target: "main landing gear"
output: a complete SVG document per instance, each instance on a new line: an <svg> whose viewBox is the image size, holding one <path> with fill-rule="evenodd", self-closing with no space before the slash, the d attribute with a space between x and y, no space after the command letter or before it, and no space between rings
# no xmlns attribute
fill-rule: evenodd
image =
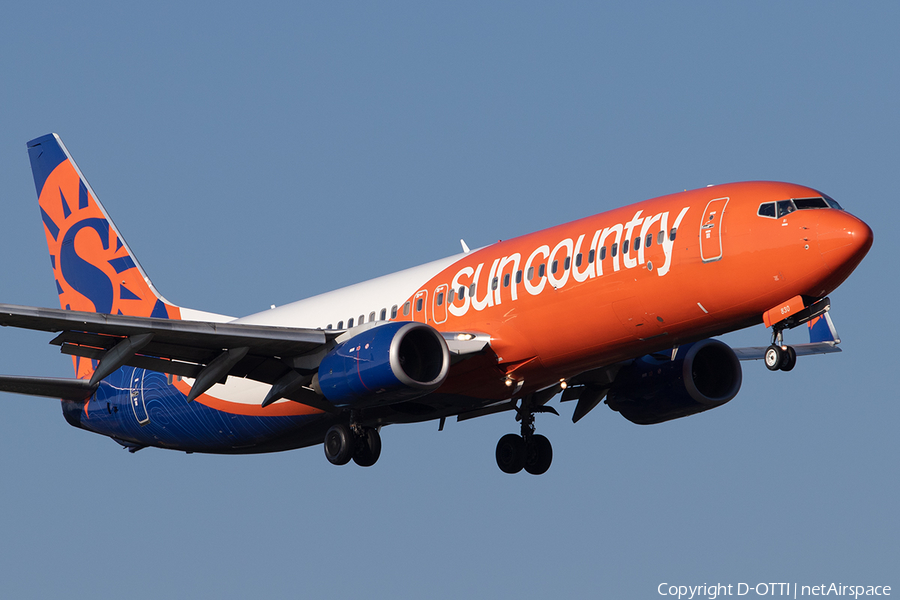
<svg viewBox="0 0 900 600"><path fill-rule="evenodd" d="M358 466L368 467L374 465L380 456L381 448L381 442L380 435L377 429L370 427L365 427L355 424L339 423L331 427L326 433L324 443L324 449L326 457L333 465L345 465L352 459Z"/></svg>
<svg viewBox="0 0 900 600"><path fill-rule="evenodd" d="M511 434L504 435L498 442L496 450L496 460L499 467L505 473L514 474L519 472L523 469L530 474L537 475L545 473L550 467L552 460L552 445L546 437L535 433L534 420L534 414L540 412L548 412L558 416L558 412L551 407L543 406L534 407L523 399L521 407L516 407L517 419L521 421L521 435Z"/></svg>
<svg viewBox="0 0 900 600"><path fill-rule="evenodd" d="M764 362L767 368L771 371L775 371L779 370L786 371L790 371L795 367L797 355L794 347L783 345L783 329L777 327L773 332L773 343L766 350L764 356Z"/></svg>

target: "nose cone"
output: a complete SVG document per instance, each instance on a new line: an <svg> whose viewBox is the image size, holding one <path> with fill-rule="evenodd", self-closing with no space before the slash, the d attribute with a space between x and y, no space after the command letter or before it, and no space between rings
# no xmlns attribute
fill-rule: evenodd
<svg viewBox="0 0 900 600"><path fill-rule="evenodd" d="M846 212L834 210L825 210L822 214L817 226L819 247L823 261L829 270L841 281L847 277L863 259L873 244L874 237L871 229L865 222Z"/></svg>
<svg viewBox="0 0 900 600"><path fill-rule="evenodd" d="M849 262L853 262L854 267L861 261L872 245L874 239L872 230L866 223L848 213L840 211L823 211L823 215L818 224L818 234L819 248L826 265L832 269L840 268Z"/></svg>

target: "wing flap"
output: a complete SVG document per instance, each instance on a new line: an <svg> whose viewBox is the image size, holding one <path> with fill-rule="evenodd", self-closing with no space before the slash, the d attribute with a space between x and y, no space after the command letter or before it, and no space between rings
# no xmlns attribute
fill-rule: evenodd
<svg viewBox="0 0 900 600"><path fill-rule="evenodd" d="M134 355L126 361L124 365L190 378L196 378L202 368L197 364L140 355ZM96 360L104 358L106 351L98 348L68 344L63 344L60 350L63 354Z"/></svg>

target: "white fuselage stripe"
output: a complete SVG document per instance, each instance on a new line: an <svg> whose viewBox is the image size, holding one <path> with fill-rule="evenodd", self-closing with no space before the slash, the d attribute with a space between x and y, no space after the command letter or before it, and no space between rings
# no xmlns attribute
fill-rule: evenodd
<svg viewBox="0 0 900 600"><path fill-rule="evenodd" d="M246 324L311 328L324 328L330 324L336 327L338 322L343 322L345 329L349 318L357 320L360 315L369 315L374 311L379 319L382 309L386 309L388 320L392 306L397 305L402 311L402 304L427 282L443 270L465 256L465 254L456 255L397 272L237 319L232 322Z"/></svg>

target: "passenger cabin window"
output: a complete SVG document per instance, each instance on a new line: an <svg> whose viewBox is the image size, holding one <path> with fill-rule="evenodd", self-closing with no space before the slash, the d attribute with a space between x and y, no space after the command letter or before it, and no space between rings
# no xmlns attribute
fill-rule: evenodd
<svg viewBox="0 0 900 600"><path fill-rule="evenodd" d="M575 263L576 267L580 267L582 264L583 257L581 253L580 253L576 255L576 259Z"/></svg>
<svg viewBox="0 0 900 600"><path fill-rule="evenodd" d="M527 277L526 277L529 281L533 279L534 277L534 268L532 265L530 268L529 266L527 273Z"/></svg>
<svg viewBox="0 0 900 600"><path fill-rule="evenodd" d="M498 277L494 277L492 280L491 285L491 289L495 291L498 287L499 281Z"/></svg>
<svg viewBox="0 0 900 600"><path fill-rule="evenodd" d="M353 328L354 324L354 320L355 319L352 318L348 319L348 329L351 328Z"/></svg>
<svg viewBox="0 0 900 600"><path fill-rule="evenodd" d="M677 228L672 228L670 232L669 237L670 241L675 241L676 238Z"/></svg>
<svg viewBox="0 0 900 600"><path fill-rule="evenodd" d="M595 257L595 250L591 249L588 256L588 260L589 264L593 264Z"/></svg>
<svg viewBox="0 0 900 600"><path fill-rule="evenodd" d="M633 247L636 252L640 249L641 238L640 237L636 237L634 241L634 243Z"/></svg>
<svg viewBox="0 0 900 600"><path fill-rule="evenodd" d="M510 283L511 277L509 273L508 273L504 275L503 284L504 287L509 287Z"/></svg>
<svg viewBox="0 0 900 600"><path fill-rule="evenodd" d="M337 329L339 330L343 329L343 321L338 321L337 325Z"/></svg>
<svg viewBox="0 0 900 600"><path fill-rule="evenodd" d="M403 308L403 314L404 316L408 316L410 312L411 304L408 300L404 305Z"/></svg>
<svg viewBox="0 0 900 600"><path fill-rule="evenodd" d="M657 235L657 244L661 245L664 241L665 237L665 232L663 231L659 231Z"/></svg>
<svg viewBox="0 0 900 600"><path fill-rule="evenodd" d="M382 321L386 320L387 310L386 308L383 308L380 313L380 320Z"/></svg>
<svg viewBox="0 0 900 600"><path fill-rule="evenodd" d="M545 274L545 264L541 264L539 267L538 276L541 278L543 278Z"/></svg>
<svg viewBox="0 0 900 600"><path fill-rule="evenodd" d="M444 293L440 292L437 297L437 303L438 307L443 305L444 297Z"/></svg>
<svg viewBox="0 0 900 600"><path fill-rule="evenodd" d="M653 238L653 234L647 234L645 244L645 248L649 248L651 246Z"/></svg>
<svg viewBox="0 0 900 600"><path fill-rule="evenodd" d="M602 246L600 250L600 259L601 261L605 259L606 257L607 251L605 246Z"/></svg>
<svg viewBox="0 0 900 600"><path fill-rule="evenodd" d="M520 270L519 269L516 273L516 278L515 280L517 284L520 284L522 281L522 271Z"/></svg>
<svg viewBox="0 0 900 600"><path fill-rule="evenodd" d="M565 271L569 270L571 263L571 257L566 256L564 263L564 271Z"/></svg>
<svg viewBox="0 0 900 600"><path fill-rule="evenodd" d="M376 318L376 314L374 311L369 314L369 322L374 322Z"/></svg>
<svg viewBox="0 0 900 600"><path fill-rule="evenodd" d="M554 260L551 267L551 273L554 274L557 272L558 268L558 260Z"/></svg>
<svg viewBox="0 0 900 600"><path fill-rule="evenodd" d="M622 252L624 253L628 253L629 247L629 240L626 239L623 243L622 248Z"/></svg>
<svg viewBox="0 0 900 600"><path fill-rule="evenodd" d="M398 307L397 305L393 305L391 309L391 319L393 319L397 317L398 311Z"/></svg>
<svg viewBox="0 0 900 600"><path fill-rule="evenodd" d="M465 286L460 286L457 294L460 299L463 299L465 296Z"/></svg>
<svg viewBox="0 0 900 600"><path fill-rule="evenodd" d="M358 324L361 325L365 323L365 315L360 315L358 320Z"/></svg>
<svg viewBox="0 0 900 600"><path fill-rule="evenodd" d="M326 326L326 330L331 330L333 328L331 323Z"/></svg>
<svg viewBox="0 0 900 600"><path fill-rule="evenodd" d="M455 298L455 289L451 288L448 295L448 304L452 304L454 302Z"/></svg>
<svg viewBox="0 0 900 600"><path fill-rule="evenodd" d="M423 308L423 300L424 299L420 298L416 300L416 312L421 312Z"/></svg>
<svg viewBox="0 0 900 600"><path fill-rule="evenodd" d="M614 257L617 255L618 245L617 243L613 243L611 247L611 256Z"/></svg>
<svg viewBox="0 0 900 600"><path fill-rule="evenodd" d="M476 289L476 284L474 283L469 286L469 296L474 298Z"/></svg>

